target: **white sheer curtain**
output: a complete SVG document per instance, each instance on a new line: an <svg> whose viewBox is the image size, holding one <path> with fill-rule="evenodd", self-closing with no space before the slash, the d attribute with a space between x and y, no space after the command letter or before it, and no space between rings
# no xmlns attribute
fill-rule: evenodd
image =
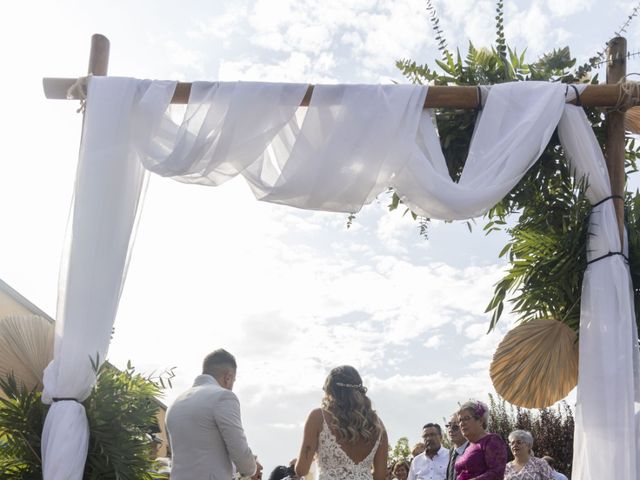
<svg viewBox="0 0 640 480"><path fill-rule="evenodd" d="M635 416L640 404L640 380L637 336L631 280L628 265L621 255L613 255L591 263L584 274L582 293L579 348L580 356L574 441L573 479L637 479L640 474L638 455L640 444L640 432ZM559 126L559 134L566 153L578 177L587 177L589 185L587 196L594 204L612 195L604 157L586 116L581 108L567 105ZM611 253L622 251L613 200L607 200L593 209L590 219L587 254L590 261Z"/></svg>
<svg viewBox="0 0 640 480"><path fill-rule="evenodd" d="M74 194L74 199L60 273L55 335L54 359L44 372L43 402L53 402L46 419L42 439L43 476L47 479L81 480L88 446L89 433L86 415L81 403L89 394L96 377L90 360L104 362L126 271L131 234L139 211L141 194L145 183L145 171L131 142L134 132L148 130L151 125L138 125L130 110L146 101L145 93L152 94L154 107L162 116L171 98L170 89L164 85L165 95L157 95L157 85L114 78L108 82L91 82Z"/></svg>
<svg viewBox="0 0 640 480"><path fill-rule="evenodd" d="M430 113L422 110L427 86L316 86L309 108L298 108L307 85L256 83L195 83L184 119L178 126L165 111L174 89L174 83L95 77L90 81L83 146L79 163L72 227L69 233L70 249L62 268L55 357L45 376L45 397L85 399L94 380L89 361L97 354L104 360L120 294L144 176L140 162L153 172L185 182L217 185L241 173L259 199L304 208L354 213L390 185L414 211L433 218L462 219L480 215L502 198L518 182L544 149L565 108L563 85L533 82L504 84L491 87L472 141L467 164L458 184L450 180ZM46 422L43 443L45 480L81 478L86 448L87 429L82 406L72 400L54 403ZM601 381L612 389L611 396L598 396L592 406L607 410L617 393L627 398L625 387L633 378L634 352L630 341L607 362L620 375L619 380L597 373L594 360L581 363L581 382ZM616 297L630 283L603 283L595 278L592 284ZM602 442L611 441L620 448L616 431L601 424ZM636 464L625 463L624 472L613 478L636 479ZM589 433L594 424L579 414L576 431ZM585 442L585 457L599 457L598 443ZM619 424L633 421L632 411L621 409ZM620 260L613 258L590 267L590 272ZM611 325L611 317L598 317L606 331ZM580 128L568 121L568 137ZM621 455L614 457L623 464L628 458ZM582 478L599 479L588 472Z"/></svg>

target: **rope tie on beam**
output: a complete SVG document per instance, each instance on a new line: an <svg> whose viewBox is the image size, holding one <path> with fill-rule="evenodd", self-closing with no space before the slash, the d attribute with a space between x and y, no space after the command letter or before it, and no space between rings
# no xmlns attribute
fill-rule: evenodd
<svg viewBox="0 0 640 480"><path fill-rule="evenodd" d="M624 201L624 197L623 197L619 195L613 195L606 197L596 203L591 206L591 210L592 210L598 206L609 200L616 199L618 199Z"/></svg>
<svg viewBox="0 0 640 480"><path fill-rule="evenodd" d="M615 105L609 109L606 109L607 113L614 112L619 112L624 113L629 109L639 104L637 97L640 93L640 82L630 82L625 79L630 76L639 74L633 73L623 76L618 83L620 87Z"/></svg>
<svg viewBox="0 0 640 480"><path fill-rule="evenodd" d="M576 101L575 106L580 107L582 107L582 103L580 95L580 91L578 89L575 85L570 85L573 89L575 93L576 97ZM566 97L566 92L565 95Z"/></svg>
<svg viewBox="0 0 640 480"><path fill-rule="evenodd" d="M629 258L622 252L611 252L611 251L606 254L600 256L587 262L586 264L587 266L598 261L614 256L618 255L623 257L627 264L629 264ZM599 201L595 203L591 206L591 211L605 202L611 200L620 200L624 201L624 197L617 195L613 195L606 197Z"/></svg>
<svg viewBox="0 0 640 480"><path fill-rule="evenodd" d="M481 111L483 108L483 103L482 90L481 86L478 85L476 88L477 88L477 105L476 109L477 111Z"/></svg>
<svg viewBox="0 0 640 480"><path fill-rule="evenodd" d="M67 91L67 99L80 99L80 106L76 112L79 113L84 113L86 109L86 103L88 84L88 80L90 76L81 77L76 80Z"/></svg>
<svg viewBox="0 0 640 480"><path fill-rule="evenodd" d="M596 258L586 262L587 266L594 263L604 259L607 258L614 256L622 256L626 263L629 264L629 260L627 256L622 252L608 252L608 253Z"/></svg>

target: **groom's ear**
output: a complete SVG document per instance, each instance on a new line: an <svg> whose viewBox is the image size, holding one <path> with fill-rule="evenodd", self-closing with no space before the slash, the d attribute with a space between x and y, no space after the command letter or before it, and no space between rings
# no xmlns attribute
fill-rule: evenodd
<svg viewBox="0 0 640 480"><path fill-rule="evenodd" d="M235 382L236 377L236 373L235 370L230 369L225 372L223 377L225 383L224 387L230 390L232 390Z"/></svg>

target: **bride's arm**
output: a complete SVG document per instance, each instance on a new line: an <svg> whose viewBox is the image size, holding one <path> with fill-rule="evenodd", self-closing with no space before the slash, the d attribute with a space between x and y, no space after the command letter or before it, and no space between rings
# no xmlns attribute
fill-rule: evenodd
<svg viewBox="0 0 640 480"><path fill-rule="evenodd" d="M318 438L322 423L322 414L320 409L315 409L310 413L305 425L303 440L295 467L295 471L298 476L305 476L309 471L318 447Z"/></svg>
<svg viewBox="0 0 640 480"><path fill-rule="evenodd" d="M383 429L381 436L380 441L378 448L374 457L373 468L373 476L374 480L385 480L387 473L387 466L389 446L388 445L388 439L386 429Z"/></svg>

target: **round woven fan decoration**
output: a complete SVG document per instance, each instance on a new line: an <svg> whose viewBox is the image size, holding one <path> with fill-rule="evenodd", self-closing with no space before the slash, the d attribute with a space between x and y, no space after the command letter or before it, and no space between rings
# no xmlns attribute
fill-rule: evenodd
<svg viewBox="0 0 640 480"><path fill-rule="evenodd" d="M17 315L0 318L0 375L5 376L12 372L19 383L23 383L28 389L42 389L43 370L53 358L54 330L54 325L45 318L34 315Z"/></svg>
<svg viewBox="0 0 640 480"><path fill-rule="evenodd" d="M564 398L577 385L578 371L578 346L576 333L568 326L556 320L540 319L524 323L509 331L497 348L490 369L490 376L497 393L510 403L525 408L545 408Z"/></svg>
<svg viewBox="0 0 640 480"><path fill-rule="evenodd" d="M629 131L636 134L640 134L640 107L633 107L628 109L625 113L625 118L624 122L625 126L625 130Z"/></svg>

